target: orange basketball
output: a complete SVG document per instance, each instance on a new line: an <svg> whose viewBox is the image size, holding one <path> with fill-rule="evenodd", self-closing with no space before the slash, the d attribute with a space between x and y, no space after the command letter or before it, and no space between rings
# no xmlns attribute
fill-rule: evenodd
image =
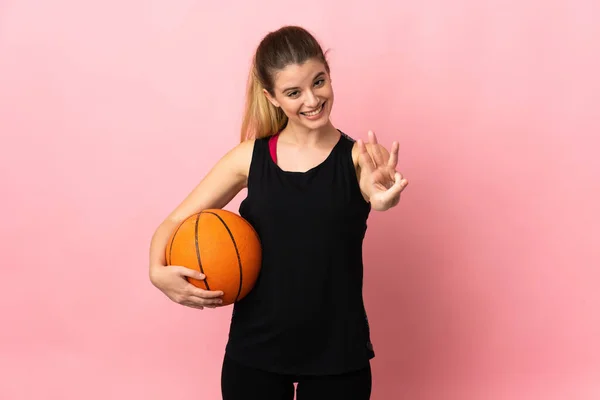
<svg viewBox="0 0 600 400"><path fill-rule="evenodd" d="M188 278L189 282L200 288L213 291L223 291L223 305L227 305L237 302L246 296L254 286L260 270L262 255L262 250L259 238L256 232L248 222L240 216L232 212L220 209L207 209L189 217L178 226L171 236L165 250L167 265L179 265L199 271L205 275L205 280L199 280Z"/></svg>

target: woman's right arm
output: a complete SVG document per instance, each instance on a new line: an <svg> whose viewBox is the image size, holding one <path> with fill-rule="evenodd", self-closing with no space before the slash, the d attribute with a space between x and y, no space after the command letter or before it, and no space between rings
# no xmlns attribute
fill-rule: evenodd
<svg viewBox="0 0 600 400"><path fill-rule="evenodd" d="M189 283L186 278L205 279L200 272L181 266L166 266L165 249L173 230L189 216L208 208L223 208L246 186L254 144L252 139L239 144L222 157L202 180L188 195L167 217L157 228L151 240L149 259L149 275L152 283L173 301L188 306L198 308L209 307L213 308L219 304L223 292L203 290Z"/></svg>

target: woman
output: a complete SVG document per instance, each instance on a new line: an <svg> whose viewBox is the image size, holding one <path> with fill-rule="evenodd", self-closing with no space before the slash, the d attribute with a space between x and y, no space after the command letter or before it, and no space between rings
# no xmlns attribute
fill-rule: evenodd
<svg viewBox="0 0 600 400"><path fill-rule="evenodd" d="M293 399L296 381L298 400L335 399L369 399L371 391L370 361L374 356L362 294L362 243L370 210L384 211L396 205L407 182L396 170L398 145L394 142L390 153L378 144L374 134L369 131L369 144L354 140L333 126L329 118L334 102L329 66L318 42L304 28L288 26L267 35L257 48L249 80L241 143L227 153L158 228L152 239L150 255L150 277L153 284L176 303L201 309L219 307L222 292L201 290L188 283L186 277L204 279L203 274L178 266L165 266L164 249L171 233L180 222L203 209L224 207L245 187L249 193L240 206L240 214L254 226L261 240L263 252L261 272L254 288L245 298L234 305L229 337L223 362L221 387L224 400L253 399Z"/></svg>

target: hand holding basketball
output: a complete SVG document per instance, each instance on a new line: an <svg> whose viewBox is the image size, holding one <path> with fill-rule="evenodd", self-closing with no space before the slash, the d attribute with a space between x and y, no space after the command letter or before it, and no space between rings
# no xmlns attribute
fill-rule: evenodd
<svg viewBox="0 0 600 400"><path fill-rule="evenodd" d="M362 140L358 140L359 160L361 169L360 180L360 186L362 191L368 195L373 209L382 211L393 207L398 204L401 193L409 182L396 170L398 159L399 146L398 142L393 142L390 154L386 156L387 151L378 144L375 134L371 130L368 133L368 139L370 143L370 153L365 144Z"/></svg>
<svg viewBox="0 0 600 400"><path fill-rule="evenodd" d="M171 235L165 250L165 259L168 266L181 266L201 274L203 279L197 279L186 272L182 272L191 285L203 290L204 295L209 291L219 291L222 295L222 306L230 305L243 299L252 289L258 277L261 265L262 251L260 240L257 233L249 222L236 213L221 209L206 209L191 215L181 222ZM191 289L186 285L190 294Z"/></svg>
<svg viewBox="0 0 600 400"><path fill-rule="evenodd" d="M181 266L161 266L160 265L151 268L151 282L169 298L176 303L201 310L205 307L210 308L215 308L221 305L223 293L222 291L210 291L199 288L190 283L187 278L192 278L198 280L202 280L206 277L198 271Z"/></svg>

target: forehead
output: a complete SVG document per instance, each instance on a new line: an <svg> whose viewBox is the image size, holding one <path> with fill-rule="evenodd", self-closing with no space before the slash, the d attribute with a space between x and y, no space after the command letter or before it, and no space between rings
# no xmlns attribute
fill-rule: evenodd
<svg viewBox="0 0 600 400"><path fill-rule="evenodd" d="M291 64L279 71L275 76L275 86L280 89L288 87L302 86L307 83L310 84L316 75L322 72L326 72L325 65L317 60L311 59L302 64Z"/></svg>

